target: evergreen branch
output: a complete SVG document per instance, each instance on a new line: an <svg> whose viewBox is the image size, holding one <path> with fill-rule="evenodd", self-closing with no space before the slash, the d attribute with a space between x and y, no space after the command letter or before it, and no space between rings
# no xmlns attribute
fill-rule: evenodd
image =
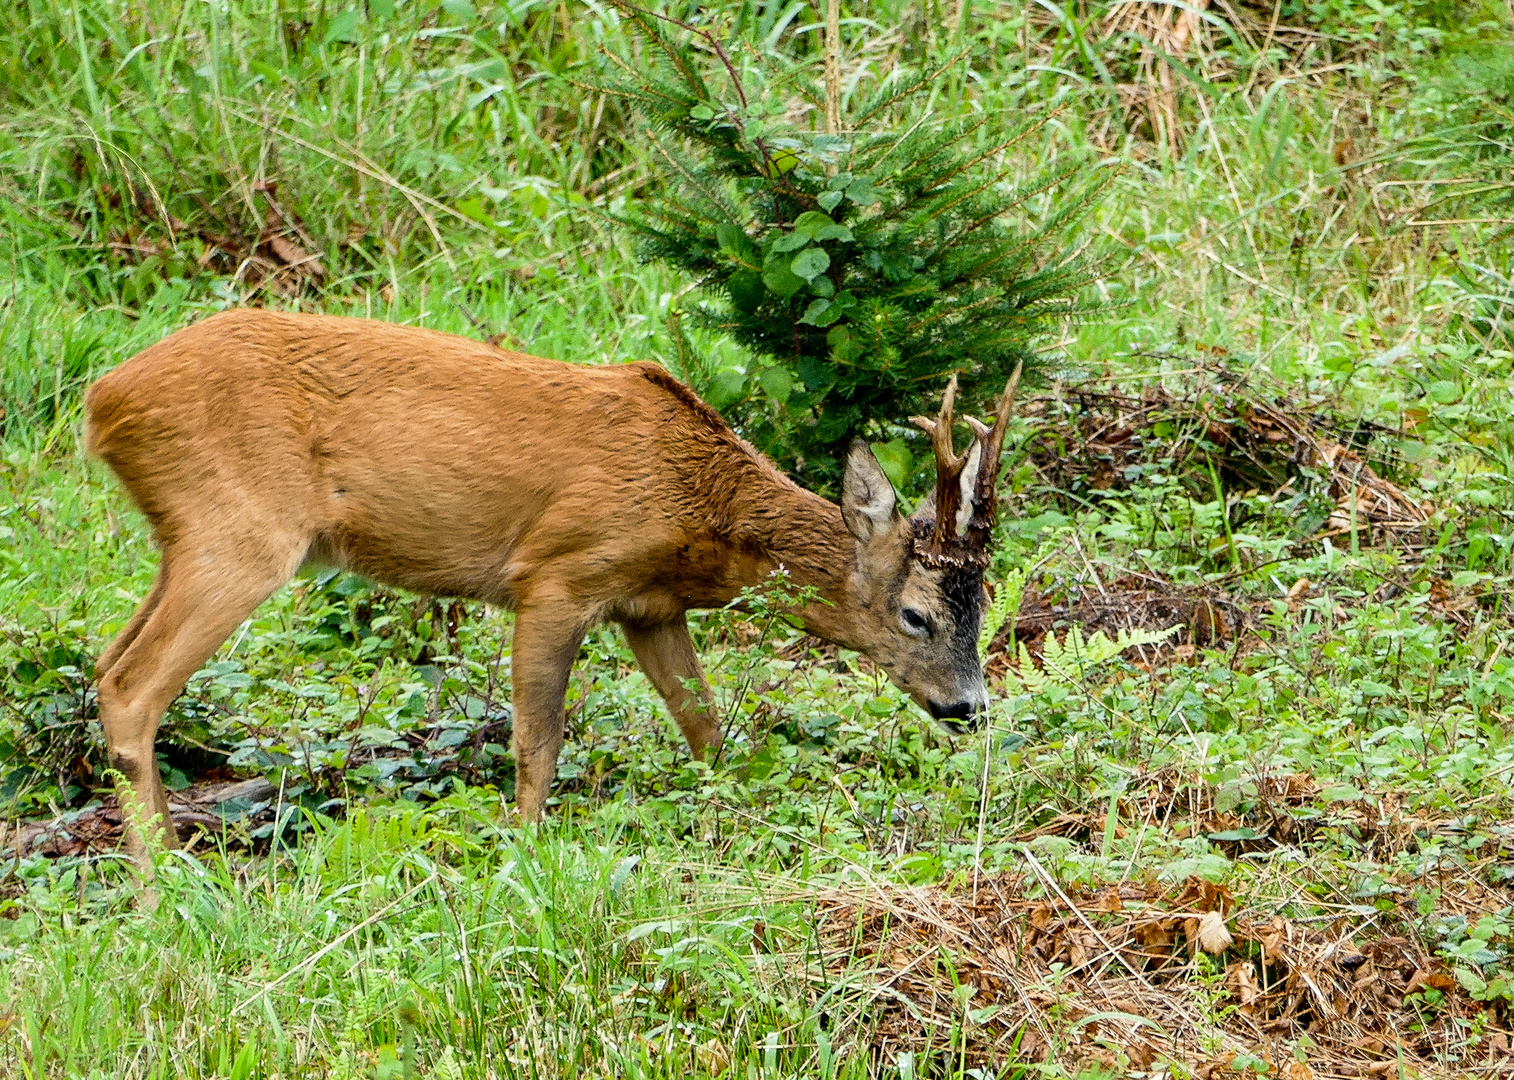
<svg viewBox="0 0 1514 1080"><path fill-rule="evenodd" d="M612 5L627 16L645 36L651 39L665 55L688 86L698 97L709 97L704 82L697 69L690 61L684 50L679 48L666 38L654 20L662 20L692 29L686 24L640 7L625 0L609 0ZM719 53L724 60L724 54L722 49Z"/></svg>
<svg viewBox="0 0 1514 1080"><path fill-rule="evenodd" d="M970 48L964 48L942 62L941 66L928 75L923 75L914 83L883 100L871 102L855 115L853 122L855 126L859 126L873 119L877 114L896 102L911 96L932 85L945 73L970 54Z"/></svg>

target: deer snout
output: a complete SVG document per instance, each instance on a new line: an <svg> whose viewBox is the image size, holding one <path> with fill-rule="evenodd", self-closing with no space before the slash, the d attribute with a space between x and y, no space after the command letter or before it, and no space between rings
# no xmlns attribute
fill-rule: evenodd
<svg viewBox="0 0 1514 1080"><path fill-rule="evenodd" d="M943 704L931 699L927 704L932 717L954 734L962 734L977 730L981 727L987 713L987 702L962 700L951 704Z"/></svg>

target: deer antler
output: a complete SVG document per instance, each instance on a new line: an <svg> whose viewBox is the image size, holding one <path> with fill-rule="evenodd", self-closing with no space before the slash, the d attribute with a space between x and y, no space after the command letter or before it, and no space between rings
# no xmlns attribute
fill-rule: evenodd
<svg viewBox="0 0 1514 1080"><path fill-rule="evenodd" d="M915 554L930 565L986 565L988 543L995 518L995 491L1002 447L1023 365L1018 364L1005 389L991 427L971 417L965 418L975 434L971 446L960 456L955 453L952 431L957 382L955 374L949 382L938 418L912 417L910 421L929 434L936 459L935 520L930 532L916 537Z"/></svg>

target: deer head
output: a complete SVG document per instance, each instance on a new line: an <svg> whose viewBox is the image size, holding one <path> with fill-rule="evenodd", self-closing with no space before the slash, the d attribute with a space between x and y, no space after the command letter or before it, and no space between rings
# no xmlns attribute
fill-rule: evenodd
<svg viewBox="0 0 1514 1080"><path fill-rule="evenodd" d="M862 610L857 621L866 639L856 643L924 708L953 732L973 728L989 703L977 649L984 599L983 573L989 562L988 546L995 517L995 490L1002 446L1020 375L1018 366L1006 387L991 427L966 416L974 439L962 455L956 454L952 432L957 379L949 383L938 417L911 419L930 435L938 472L935 487L910 518L898 514L894 489L866 444L858 440L850 450L843 487L842 515L858 546L858 567L852 589Z"/></svg>

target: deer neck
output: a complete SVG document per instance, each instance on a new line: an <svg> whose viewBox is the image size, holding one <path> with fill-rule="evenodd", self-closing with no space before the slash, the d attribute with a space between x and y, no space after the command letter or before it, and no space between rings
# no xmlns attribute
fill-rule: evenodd
<svg viewBox="0 0 1514 1080"><path fill-rule="evenodd" d="M762 589L779 570L786 573L785 591L814 590L815 599L803 605L798 613L808 633L845 647L855 647L850 627L858 593L856 543L845 527L840 507L774 473L755 482L742 484L731 491L731 521L740 523L732 537L734 551L728 565L738 570L733 596L743 588Z"/></svg>

